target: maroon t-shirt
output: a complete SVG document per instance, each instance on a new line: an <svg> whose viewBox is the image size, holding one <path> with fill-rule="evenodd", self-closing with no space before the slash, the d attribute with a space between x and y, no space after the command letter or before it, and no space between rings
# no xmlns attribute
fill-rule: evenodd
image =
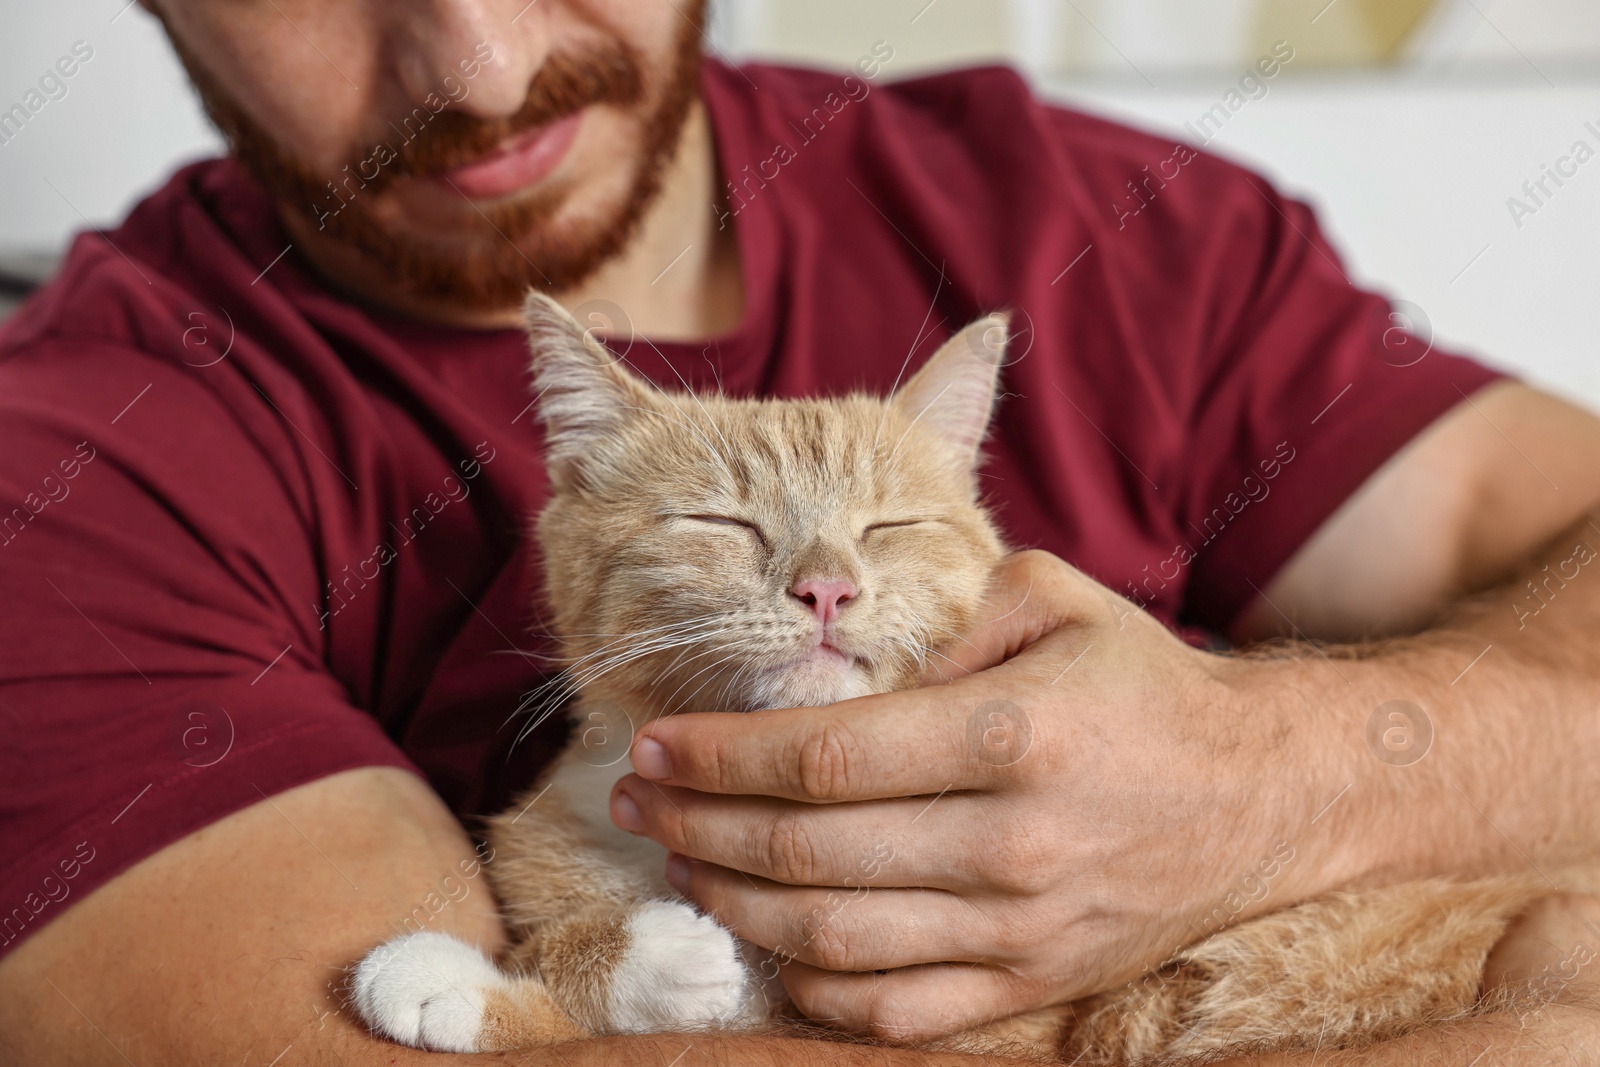
<svg viewBox="0 0 1600 1067"><path fill-rule="evenodd" d="M0 330L0 952L133 862L233 811L305 781L364 764L417 768L461 816L498 810L562 740L558 721L516 746L519 704L546 676L550 646L537 603L539 562L525 535L548 490L520 332L454 330L371 313L332 296L300 260L261 190L228 160L186 167L112 233L80 235L60 273ZM811 71L707 64L703 80L741 258L747 306L735 331L702 344L632 342L626 358L651 379L770 397L889 390L899 373L984 310L1015 308L1018 334L982 482L1011 544L1056 552L1192 638L1222 630L1329 514L1402 444L1496 373L1391 333L1385 301L1350 287L1309 212L1243 170L1155 138L1036 101L1014 73L992 68L878 85Z"/></svg>

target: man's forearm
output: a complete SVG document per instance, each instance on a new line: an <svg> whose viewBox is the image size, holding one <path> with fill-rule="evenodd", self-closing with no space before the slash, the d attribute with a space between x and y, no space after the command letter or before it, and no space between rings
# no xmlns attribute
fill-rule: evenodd
<svg viewBox="0 0 1600 1067"><path fill-rule="evenodd" d="M965 1055L957 1053L859 1045L809 1039L746 1036L724 1033L657 1035L600 1039L577 1042L519 1054L516 1062L528 1067L609 1067L622 1063L653 1067L855 1067L966 1067L1018 1065L1034 1062Z"/></svg>
<svg viewBox="0 0 1600 1067"><path fill-rule="evenodd" d="M516 1063L524 1067L609 1067L620 1062L648 1067L695 1067L700 1064L733 1067L867 1067L998 1067L1035 1062L910 1049L862 1046L812 1040L752 1037L729 1034L687 1034L598 1039L517 1052L510 1061L503 1055L453 1056L446 1062L439 1055L398 1048L382 1050L381 1058L339 1061L413 1067L447 1062L455 1065ZM1482 1060L1500 1067L1552 1067L1557 1064L1600 1064L1600 1010L1564 1005L1549 1005L1527 1014L1495 1013L1434 1027L1378 1045L1345 1052L1322 1050L1251 1055L1212 1062L1217 1067L1461 1067Z"/></svg>
<svg viewBox="0 0 1600 1067"><path fill-rule="evenodd" d="M1300 757L1290 789L1316 788L1318 795L1298 798L1312 863L1333 884L1392 881L1436 875L1540 871L1549 874L1600 854L1600 686L1600 525L1585 518L1507 583L1454 605L1436 624L1418 635L1320 650L1303 643L1247 655L1238 663L1241 700L1287 702L1289 747Z"/></svg>
<svg viewBox="0 0 1600 1067"><path fill-rule="evenodd" d="M619 1063L647 1067L869 1067L1001 1067L1013 1062L1019 1065L1030 1062L971 1056L957 1053L859 1045L809 1039L770 1037L710 1032L599 1038L495 1054L442 1055L363 1039L341 1047L308 1043L305 1059L284 1062L335 1063L352 1067L482 1067L511 1064L521 1067L613 1067Z"/></svg>

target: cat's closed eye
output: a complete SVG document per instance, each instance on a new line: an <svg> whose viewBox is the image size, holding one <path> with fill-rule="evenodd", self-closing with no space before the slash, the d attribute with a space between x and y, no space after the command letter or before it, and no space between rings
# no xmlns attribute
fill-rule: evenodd
<svg viewBox="0 0 1600 1067"><path fill-rule="evenodd" d="M906 528L924 525L938 520L915 518L910 519L890 520L870 524L865 527L861 535L861 539L864 543L872 533L880 531Z"/></svg>
<svg viewBox="0 0 1600 1067"><path fill-rule="evenodd" d="M712 514L689 514L677 517L693 522L742 528L749 531L764 547L768 544L766 536L757 524L750 521L734 517Z"/></svg>

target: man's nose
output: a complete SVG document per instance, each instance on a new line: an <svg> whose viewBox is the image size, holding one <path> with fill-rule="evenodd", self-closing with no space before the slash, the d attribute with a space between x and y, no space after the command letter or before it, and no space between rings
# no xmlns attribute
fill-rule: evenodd
<svg viewBox="0 0 1600 1067"><path fill-rule="evenodd" d="M837 617L844 604L856 597L857 590L853 583L845 579L807 578L794 583L789 590L790 595L809 608L824 626Z"/></svg>
<svg viewBox="0 0 1600 1067"><path fill-rule="evenodd" d="M449 103L450 108L485 120L513 115L524 105L531 80L549 56L552 46L549 20L542 10L548 3L530 4L514 22L510 21L527 0L433 0L429 2L393 4L389 9L393 29L389 37L392 67L408 99L423 102L430 94Z"/></svg>

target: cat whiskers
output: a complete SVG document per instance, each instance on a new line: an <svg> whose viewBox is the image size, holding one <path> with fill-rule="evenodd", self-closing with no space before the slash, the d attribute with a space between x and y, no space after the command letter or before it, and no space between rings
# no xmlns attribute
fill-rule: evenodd
<svg viewBox="0 0 1600 1067"><path fill-rule="evenodd" d="M728 631L726 627L716 624L717 616L709 614L624 635L582 656L526 696L506 722L525 714L530 719L519 731L512 745L519 744L585 687L609 672L645 656L683 646L690 647Z"/></svg>
<svg viewBox="0 0 1600 1067"><path fill-rule="evenodd" d="M927 653L945 661L955 667L960 668L961 665L951 658L931 646L925 644L918 646L919 650L925 654L918 657L918 664L919 668L925 667L927 662Z"/></svg>
<svg viewBox="0 0 1600 1067"><path fill-rule="evenodd" d="M743 701L743 706L734 706L735 698L741 697L739 686L746 674L756 666L753 661L746 659L722 682L721 691L717 698L715 711L740 711L749 710L748 700ZM718 680L716 675L708 678L682 700L680 707L663 713L669 715L686 707L711 683ZM734 656L729 656L711 667L721 666Z"/></svg>
<svg viewBox="0 0 1600 1067"><path fill-rule="evenodd" d="M704 614L662 625L619 634L598 634L573 636L610 637L615 639L579 657L566 666L569 671L581 666L585 661L601 655L623 643L647 638L652 640L678 633L721 620L721 612L709 612Z"/></svg>
<svg viewBox="0 0 1600 1067"><path fill-rule="evenodd" d="M664 715L672 714L686 706L709 685L719 679L713 674L681 700L675 709L672 705L685 686L703 674L713 671L731 661L743 657L745 662L741 663L728 678L721 680L723 692L718 701L719 707L728 703L738 694L738 684L745 674L757 665L756 661L763 653L773 650L751 648L748 639L750 630L765 630L772 620L759 617L753 619L730 617L728 630L739 633L747 639L740 648L729 648L714 645L686 658L682 651L658 673L657 680L661 679L683 666L705 656L726 650L728 654L683 679L662 704Z"/></svg>
<svg viewBox="0 0 1600 1067"><path fill-rule="evenodd" d="M592 685L597 679L618 668L642 658L679 647L695 647L708 639L732 631L728 626L698 629L658 636L639 645L625 648L606 657L580 666L569 667L566 673L578 689Z"/></svg>
<svg viewBox="0 0 1600 1067"><path fill-rule="evenodd" d="M672 702L686 685L702 675L740 657L744 652L738 649L730 650L714 647L705 650L695 656L690 658L689 662L707 655L713 655L720 651L727 651L726 655L702 668L681 681L671 694L660 705L666 710L662 714L671 714L685 706L709 684L716 680L715 676L709 678L685 698L678 709L672 709Z"/></svg>

